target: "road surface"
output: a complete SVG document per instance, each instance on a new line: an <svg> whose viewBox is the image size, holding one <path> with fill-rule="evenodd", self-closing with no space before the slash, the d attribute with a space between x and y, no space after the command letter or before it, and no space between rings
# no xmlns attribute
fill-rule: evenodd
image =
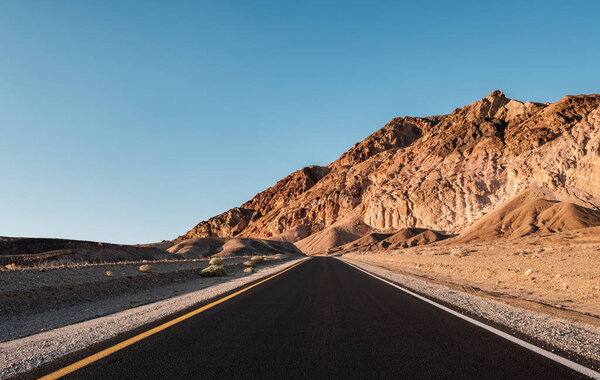
<svg viewBox="0 0 600 380"><path fill-rule="evenodd" d="M355 379L568 379L585 377L563 366L422 301L333 258L313 258L286 272L237 296L67 375L67 379L187 379L194 378ZM43 368L47 373L70 364L86 355L80 354L59 360Z"/></svg>

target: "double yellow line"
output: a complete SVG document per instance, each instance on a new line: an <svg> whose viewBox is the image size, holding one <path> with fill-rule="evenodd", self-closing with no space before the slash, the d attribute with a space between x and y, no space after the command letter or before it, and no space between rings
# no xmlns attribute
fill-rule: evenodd
<svg viewBox="0 0 600 380"><path fill-rule="evenodd" d="M76 362L40 378L43 380L57 379L99 360L148 337L196 315L243 293L282 274L307 261L306 259L285 269L269 277L229 295L215 301L169 321L110 347Z"/></svg>

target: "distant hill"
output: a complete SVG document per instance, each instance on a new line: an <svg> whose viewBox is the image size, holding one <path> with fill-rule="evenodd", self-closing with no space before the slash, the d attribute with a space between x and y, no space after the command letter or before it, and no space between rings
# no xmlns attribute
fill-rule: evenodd
<svg viewBox="0 0 600 380"><path fill-rule="evenodd" d="M222 257L284 254L294 256L303 254L292 243L254 239L226 238L216 238L194 239L183 241L176 244L170 241L143 245L123 245L97 242L62 239L36 238L0 237L0 265L14 264L24 266L75 264L108 263L128 261L144 261L186 259L202 258L217 255Z"/></svg>

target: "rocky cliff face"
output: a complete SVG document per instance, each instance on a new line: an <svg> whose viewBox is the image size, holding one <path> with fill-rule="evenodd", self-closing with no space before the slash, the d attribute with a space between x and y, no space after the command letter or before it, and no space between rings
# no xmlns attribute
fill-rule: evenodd
<svg viewBox="0 0 600 380"><path fill-rule="evenodd" d="M348 215L357 215L367 225L378 231L391 231L406 227L418 227L450 232L457 232L500 204L531 187L548 192L554 198L597 209L600 205L600 95L568 96L553 104L524 102L509 99L501 91L495 91L471 105L455 109L451 114L421 118L412 117L396 118L343 154L339 159L324 167L312 166L295 172L241 206L199 224L181 238L241 236L296 241L322 230Z"/></svg>

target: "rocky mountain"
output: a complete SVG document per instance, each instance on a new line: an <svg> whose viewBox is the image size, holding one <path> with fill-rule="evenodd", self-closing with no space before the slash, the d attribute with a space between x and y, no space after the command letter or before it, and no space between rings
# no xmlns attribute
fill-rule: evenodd
<svg viewBox="0 0 600 380"><path fill-rule="evenodd" d="M507 98L501 91L494 91L485 98L441 116L395 118L363 141L356 144L335 161L326 166L311 166L295 172L240 206L200 223L177 240L205 237L247 237L296 242L303 251L311 253L322 251L327 244L346 244L369 233L392 233L405 228L424 228L448 234L459 233L487 213L499 207L528 189L536 189L552 199L595 210L600 207L600 95L567 96L555 103L523 102ZM329 228L334 228L325 240L310 237ZM349 234L335 223L346 225L358 231ZM305 242L313 240L322 242L313 247Z"/></svg>

